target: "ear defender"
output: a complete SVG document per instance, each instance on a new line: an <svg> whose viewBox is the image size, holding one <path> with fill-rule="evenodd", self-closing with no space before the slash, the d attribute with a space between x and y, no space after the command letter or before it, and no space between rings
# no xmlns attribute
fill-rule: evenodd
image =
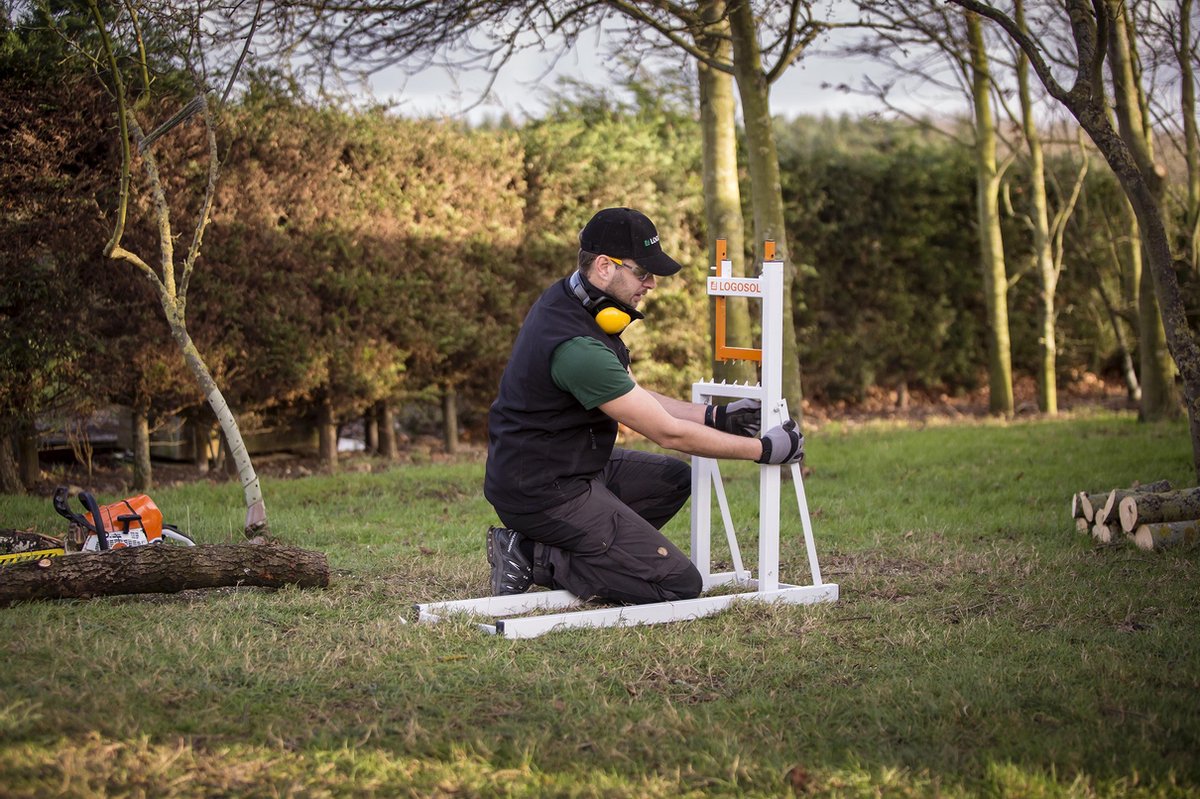
<svg viewBox="0 0 1200 799"><path fill-rule="evenodd" d="M634 315L624 309L614 300L606 298L593 299L587 292L583 284L583 277L579 272L575 272L569 280L569 286L574 295L593 316L601 329L607 334L614 335L621 333L634 320ZM636 318L643 318L639 313Z"/></svg>
<svg viewBox="0 0 1200 799"><path fill-rule="evenodd" d="M620 334L632 321L632 316L616 307L609 306L601 308L594 313L595 320L604 332L611 334Z"/></svg>

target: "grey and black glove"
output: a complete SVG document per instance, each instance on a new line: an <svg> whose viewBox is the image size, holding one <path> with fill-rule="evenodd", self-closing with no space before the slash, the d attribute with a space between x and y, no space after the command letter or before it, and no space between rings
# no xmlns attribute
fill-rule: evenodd
<svg viewBox="0 0 1200 799"><path fill-rule="evenodd" d="M725 405L708 405L705 411L705 424L727 433L749 437L757 436L760 431L761 404L759 400L751 399L741 399Z"/></svg>
<svg viewBox="0 0 1200 799"><path fill-rule="evenodd" d="M762 456L756 461L761 464L789 464L801 462L804 457L804 437L798 430L795 421L790 419L781 425L772 428L760 439L762 443Z"/></svg>

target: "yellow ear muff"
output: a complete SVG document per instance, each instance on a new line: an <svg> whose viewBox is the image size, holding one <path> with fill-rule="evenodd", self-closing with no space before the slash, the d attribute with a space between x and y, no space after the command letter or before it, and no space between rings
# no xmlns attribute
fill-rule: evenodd
<svg viewBox="0 0 1200 799"><path fill-rule="evenodd" d="M621 332L631 323L632 319L629 314L615 307L606 307L595 313L595 320L604 332L611 334L617 334Z"/></svg>

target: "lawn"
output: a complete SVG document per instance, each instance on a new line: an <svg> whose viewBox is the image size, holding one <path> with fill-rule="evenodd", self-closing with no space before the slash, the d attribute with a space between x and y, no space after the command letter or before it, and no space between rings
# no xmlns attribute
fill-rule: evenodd
<svg viewBox="0 0 1200 799"><path fill-rule="evenodd" d="M0 612L0 653L8 680L0 704L0 796L469 796L670 797L683 796L1200 796L1200 548L1142 552L1129 544L1101 548L1075 530L1068 513L1070 495L1168 478L1178 487L1196 484L1185 424L1142 425L1128 415L1092 414L1065 419L910 426L828 424L808 437L812 473L806 483L824 578L840 584L841 601L824 606L741 606L701 621L648 627L562 631L524 642L485 636L464 618L429 626L414 623L413 603L484 595L488 583L482 536L493 514L481 495L482 463L423 465L265 483L273 530L290 544L328 552L334 580L325 590L232 589L20 605ZM166 515L205 544L238 540L242 513L235 483L197 483L153 492ZM748 561L756 553L757 470L750 464L724 464L723 475ZM0 526L61 530L48 499L0 497ZM785 515L780 572L784 580L804 583L807 570L798 521ZM686 547L686 512L666 529Z"/></svg>

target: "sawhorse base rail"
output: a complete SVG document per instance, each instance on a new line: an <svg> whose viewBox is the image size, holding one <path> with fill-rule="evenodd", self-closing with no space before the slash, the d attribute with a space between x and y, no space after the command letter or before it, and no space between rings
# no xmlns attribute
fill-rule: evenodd
<svg viewBox="0 0 1200 799"><path fill-rule="evenodd" d="M565 590L539 591L516 595L420 604L416 606L419 621L436 622L455 613L492 618L492 623L478 623L479 630L506 638L525 639L562 629L643 625L690 620L712 615L741 602L808 604L838 601L838 585L829 583L801 586L781 584L773 591L758 591L755 580L744 583L751 591L642 605L580 609L584 604L579 598ZM711 575L711 583L705 588L738 582L733 573ZM511 614L527 613L534 610L562 610L567 612L502 618Z"/></svg>

